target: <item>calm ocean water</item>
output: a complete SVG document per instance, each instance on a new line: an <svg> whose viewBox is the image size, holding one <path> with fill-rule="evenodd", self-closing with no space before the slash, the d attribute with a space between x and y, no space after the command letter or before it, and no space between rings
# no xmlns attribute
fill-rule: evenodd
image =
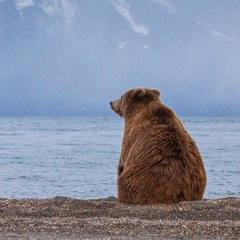
<svg viewBox="0 0 240 240"><path fill-rule="evenodd" d="M116 196L116 171L120 150L123 126L123 121L119 118L98 118L0 118L0 198L23 198L27 197L40 198L59 196L75 197L84 199ZM240 196L240 118L182 118L185 126L195 140L202 154L208 176L208 183L204 198L214 198L232 196Z"/></svg>

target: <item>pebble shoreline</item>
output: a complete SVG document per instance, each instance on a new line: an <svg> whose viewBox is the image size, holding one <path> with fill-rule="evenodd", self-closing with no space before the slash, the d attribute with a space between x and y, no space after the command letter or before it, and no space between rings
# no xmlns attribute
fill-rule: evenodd
<svg viewBox="0 0 240 240"><path fill-rule="evenodd" d="M237 197L233 198L213 199L191 202L182 202L172 205L144 206L119 203L116 198L112 197L100 199L83 200L64 197L56 197L45 199L0 199L0 240L25 239L44 239L48 240L63 239L150 239L240 239L240 198Z"/></svg>

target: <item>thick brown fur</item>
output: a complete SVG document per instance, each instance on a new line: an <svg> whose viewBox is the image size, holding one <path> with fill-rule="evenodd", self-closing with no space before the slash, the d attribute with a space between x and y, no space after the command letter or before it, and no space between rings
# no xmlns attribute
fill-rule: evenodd
<svg viewBox="0 0 240 240"><path fill-rule="evenodd" d="M155 89L153 90L145 88L137 88L127 91L120 99L110 102L112 110L124 118L125 124L121 153L118 168L118 200L124 203L139 204L159 204L163 203L170 204L177 203L181 201L201 200L205 191L206 181L206 175L201 155L194 141L185 129L181 121L171 109L163 104L159 99L160 92Z"/></svg>

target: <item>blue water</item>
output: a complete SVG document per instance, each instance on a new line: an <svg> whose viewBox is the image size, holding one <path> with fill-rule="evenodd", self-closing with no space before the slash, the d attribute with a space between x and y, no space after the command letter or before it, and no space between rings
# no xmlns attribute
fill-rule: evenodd
<svg viewBox="0 0 240 240"><path fill-rule="evenodd" d="M116 171L120 150L123 126L122 118L112 118L0 118L0 198L23 198L27 197L40 198L59 196L66 196L84 199L116 196ZM196 141L203 157L208 177L208 183L204 198L214 198L232 196L240 196L240 118L183 118L184 125Z"/></svg>

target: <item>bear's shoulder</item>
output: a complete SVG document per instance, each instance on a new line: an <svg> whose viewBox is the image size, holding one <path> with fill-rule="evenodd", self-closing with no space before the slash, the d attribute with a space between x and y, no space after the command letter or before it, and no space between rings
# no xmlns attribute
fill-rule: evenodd
<svg viewBox="0 0 240 240"><path fill-rule="evenodd" d="M171 119L175 117L175 114L173 110L169 107L165 105L159 101L155 101L150 104L149 109L150 115L152 115L152 117L157 118L162 118Z"/></svg>

